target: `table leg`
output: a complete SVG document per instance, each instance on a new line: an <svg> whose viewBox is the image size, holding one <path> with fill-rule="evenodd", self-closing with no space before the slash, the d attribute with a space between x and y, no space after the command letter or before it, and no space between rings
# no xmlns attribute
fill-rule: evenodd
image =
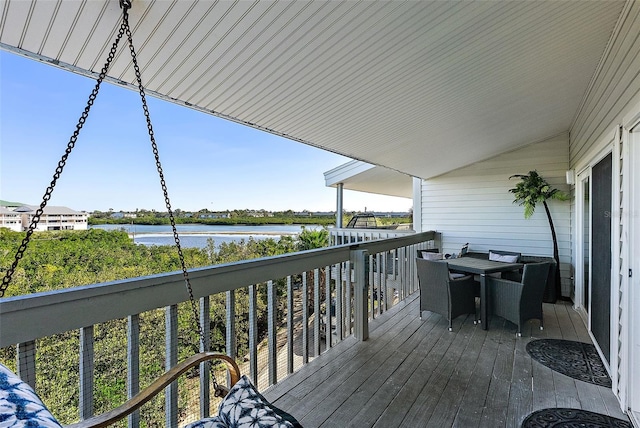
<svg viewBox="0 0 640 428"><path fill-rule="evenodd" d="M483 330L488 330L488 292L486 284L486 274L480 274L481 298L480 307L481 323Z"/></svg>

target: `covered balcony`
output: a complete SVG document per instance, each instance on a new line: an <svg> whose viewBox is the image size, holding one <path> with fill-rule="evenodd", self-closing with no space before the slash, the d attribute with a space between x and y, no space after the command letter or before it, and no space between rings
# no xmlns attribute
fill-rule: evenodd
<svg viewBox="0 0 640 428"><path fill-rule="evenodd" d="M320 251L196 270L193 274L196 294L207 326L208 298L224 292L227 341L224 349L235 349L234 320L248 324L247 352L237 356L265 394L308 426L357 423L387 425L515 426L529 411L546 406L567 406L616 416L623 412L640 427L640 221L640 72L640 2L632 1L379 1L373 2L297 1L213 2L202 0L173 2L134 0L129 14L149 95L367 163L412 180L413 234L358 242ZM56 367L38 357L39 341L60 333L78 342L78 395L59 407L65 423L91 417L115 390L134 394L152 375L174 365L188 331L180 321L184 296L180 276L174 273L1 301L0 346L16 346L19 376L38 387L43 378L55 387ZM421 245L435 245L434 230L441 234L440 251L453 253L468 241L475 252L500 249L550 257L549 229L543 212L526 221L511 198L509 177L535 170L571 197L567 203L549 205L559 230L560 303L545 305L545 331L530 330L516 340L512 326L489 319L488 331L458 319L451 334L435 314L420 322L415 306L414 252ZM92 78L97 76L120 25L122 2L111 0L49 2L5 0L1 7L0 48ZM523 349L533 336L593 341L612 381L610 388L594 387L556 375L532 362ZM210 401L180 412L178 385L165 392L164 425L173 426L209 413ZM130 367L114 386L94 392L94 375L116 354ZM136 89L136 76L125 48L116 54L106 81ZM166 320L166 351L148 355L137 346L164 328L148 321L147 313L160 310ZM280 337L274 301L286 294L287 333ZM270 304L265 336L258 332L255 310L262 298ZM116 353L100 346L110 335L127 334L127 348ZM138 373L138 361L146 355L155 364L153 373ZM238 312L234 294L246 289L246 304ZM128 419L131 427L151 416L144 410ZM285 360L276 359L279 339L286 343ZM369 185L375 182L376 172L362 169ZM258 357L267 337L266 363ZM380 192L392 177L375 184Z"/></svg>

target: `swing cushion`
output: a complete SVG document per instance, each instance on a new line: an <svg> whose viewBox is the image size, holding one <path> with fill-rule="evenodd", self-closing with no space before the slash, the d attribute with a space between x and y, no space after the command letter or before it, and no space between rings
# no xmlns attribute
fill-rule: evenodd
<svg viewBox="0 0 640 428"><path fill-rule="evenodd" d="M272 405L258 392L246 376L242 376L238 382L234 385L220 405L218 416L201 420L188 425L184 428L243 428L266 427L289 428L302 428L298 421L291 415Z"/></svg>
<svg viewBox="0 0 640 428"><path fill-rule="evenodd" d="M31 387L20 379L4 365L0 364L0 426L5 427L19 427L28 426L49 428L50 427L61 428L61 426L49 411Z"/></svg>

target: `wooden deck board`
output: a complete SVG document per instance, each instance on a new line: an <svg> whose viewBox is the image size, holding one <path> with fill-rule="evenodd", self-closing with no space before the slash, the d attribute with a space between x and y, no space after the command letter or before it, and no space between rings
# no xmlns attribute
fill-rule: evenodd
<svg viewBox="0 0 640 428"><path fill-rule="evenodd" d="M412 296L407 302L393 308L372 322L369 340L361 343L350 337L314 360L305 367L264 392L265 398L297 417L305 428L322 427L455 427L517 427L530 412L549 407L574 407L624 418L612 390L579 381L553 371L531 359L526 351L526 344L531 340L542 338L558 338L590 342L590 337L580 317L567 302L544 304L544 330L539 330L538 321L527 322L521 338L516 338L516 326L498 317L491 317L488 331L473 323L473 317L460 317L454 320L454 332L447 331L447 322L440 315L424 312L424 319L419 320L417 300Z"/></svg>

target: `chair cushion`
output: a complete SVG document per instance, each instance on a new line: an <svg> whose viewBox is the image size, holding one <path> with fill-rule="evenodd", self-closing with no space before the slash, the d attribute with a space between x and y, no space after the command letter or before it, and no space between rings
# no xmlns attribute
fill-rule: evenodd
<svg viewBox="0 0 640 428"><path fill-rule="evenodd" d="M0 426L5 427L20 427L27 426L48 428L50 427L61 428L61 426L42 402L30 385L24 382L5 366L0 363Z"/></svg>
<svg viewBox="0 0 640 428"><path fill-rule="evenodd" d="M246 376L242 376L238 382L233 386L219 407L218 417L208 418L189 424L183 428L245 428L266 427L289 428L302 428L298 421L291 415L272 405L258 392Z"/></svg>
<svg viewBox="0 0 640 428"><path fill-rule="evenodd" d="M423 259L430 260L443 260L444 258L444 254L442 253L435 253L426 251L422 251L421 254Z"/></svg>
<svg viewBox="0 0 640 428"><path fill-rule="evenodd" d="M512 255L500 254L489 251L489 260L510 263L516 263L518 260L519 256L517 255Z"/></svg>

